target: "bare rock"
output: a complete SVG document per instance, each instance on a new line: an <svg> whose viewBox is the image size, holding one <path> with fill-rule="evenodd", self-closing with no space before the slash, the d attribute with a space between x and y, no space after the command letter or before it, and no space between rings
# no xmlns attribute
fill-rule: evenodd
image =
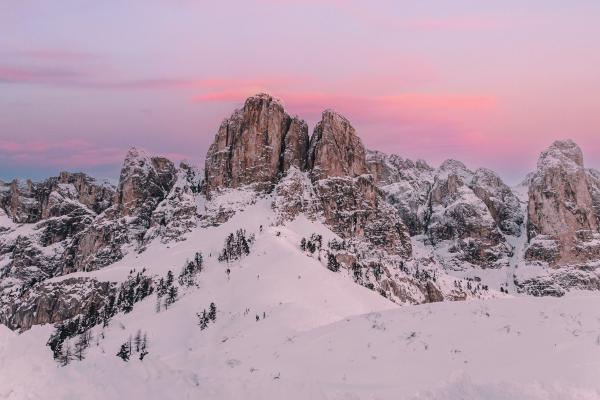
<svg viewBox="0 0 600 400"><path fill-rule="evenodd" d="M591 234L598 232L598 220L594 207L590 186L589 176L584 168L582 151L572 140L554 142L548 149L541 154L535 174L532 178L529 188L528 217L528 236L531 248L537 246L535 238L539 235L543 235L546 241L554 241L557 250L555 257L548 262L552 265L569 265L586 262L595 258L600 258L600 253L578 251L582 241L578 235L578 231L587 231ZM528 249L525 257L530 260L536 260L539 252L535 252Z"/></svg>
<svg viewBox="0 0 600 400"><path fill-rule="evenodd" d="M304 121L289 116L285 111L281 102L266 94L259 94L247 99L243 108L236 111L222 123L206 156L205 175L205 188L207 194L217 188L236 188L247 185L253 185L260 190L270 190L281 176L293 165L302 170L306 165L306 151L308 143L308 128Z"/></svg>
<svg viewBox="0 0 600 400"><path fill-rule="evenodd" d="M131 216L139 218L149 223L150 215L158 203L164 199L170 191L176 179L175 167L171 161L162 157L152 157L142 150L131 148L128 152L123 164L121 171L118 190L118 203L120 212L125 216Z"/></svg>
<svg viewBox="0 0 600 400"><path fill-rule="evenodd" d="M57 282L44 282L25 289L3 294L0 298L0 322L13 330L27 330L33 325L61 322L83 314L92 304L97 310L101 309L108 295L115 290L114 285L108 282L101 282L87 278L70 278Z"/></svg>
<svg viewBox="0 0 600 400"><path fill-rule="evenodd" d="M308 159L308 164L314 178L319 179L331 177L355 177L367 173L365 149L350 122L342 116L330 110L323 111L321 122L317 124L311 138Z"/></svg>

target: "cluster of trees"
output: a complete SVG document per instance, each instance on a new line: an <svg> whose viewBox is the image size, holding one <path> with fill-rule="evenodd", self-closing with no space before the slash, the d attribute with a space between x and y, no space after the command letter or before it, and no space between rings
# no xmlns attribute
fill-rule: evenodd
<svg viewBox="0 0 600 400"><path fill-rule="evenodd" d="M174 277L173 272L169 269L165 278L160 279L156 289L157 297L156 308L156 312L160 312L163 305L165 310L169 308L178 298L178 288L174 284Z"/></svg>
<svg viewBox="0 0 600 400"><path fill-rule="evenodd" d="M145 356L149 354L148 349L148 341L146 333L142 334L141 330L138 330L134 338L130 336L128 340L120 346L120 348L116 356L122 359L123 361L128 362L131 358L134 353L138 354L139 359L143 360Z"/></svg>
<svg viewBox="0 0 600 400"><path fill-rule="evenodd" d="M187 261L178 277L178 280L181 286L188 287L195 285L195 279L197 275L202 271L203 261L203 255L198 251L192 261Z"/></svg>
<svg viewBox="0 0 600 400"><path fill-rule="evenodd" d="M312 254L316 251L321 249L322 247L322 236L314 233L307 239L303 237L300 243L300 247L303 251L307 251Z"/></svg>
<svg viewBox="0 0 600 400"><path fill-rule="evenodd" d="M135 273L135 270L131 270L127 280L122 283L116 300L116 305L126 313L128 313L133 310L134 304L142 300L153 293L152 278L144 275L145 269L140 272Z"/></svg>
<svg viewBox="0 0 600 400"><path fill-rule="evenodd" d="M198 323L200 327L201 331L207 328L209 323L214 322L216 321L217 311L217 310L216 306L214 302L211 302L208 312L205 308L202 312L203 313L197 313L197 316L199 320Z"/></svg>
<svg viewBox="0 0 600 400"><path fill-rule="evenodd" d="M242 258L250 253L250 248L254 240L254 235L246 236L246 231L243 229L239 229L234 233L230 233L227 237L225 241L224 247L218 257L218 261L223 262L228 262Z"/></svg>
<svg viewBox="0 0 600 400"><path fill-rule="evenodd" d="M81 361L85 358L85 354L87 349L90 345L92 339L92 335L91 331L86 331L77 336L73 346L71 346L71 342L68 339L64 342L60 343L60 351L55 356L55 360L62 366L68 365L71 361L76 360Z"/></svg>
<svg viewBox="0 0 600 400"><path fill-rule="evenodd" d="M102 323L105 327L109 325L110 319L119 312L129 312L133 309L133 305L153 293L152 278L145 275L145 268L140 272L130 271L126 281L120 284L118 288L113 289L104 301L102 308L95 302L91 302L86 310L82 315L55 325L55 331L50 337L47 343L53 354L54 359L62 365L67 365L72 359L83 359L83 353L88 346L91 335L90 329ZM74 348L71 348L70 343L65 343L69 339L79 335Z"/></svg>

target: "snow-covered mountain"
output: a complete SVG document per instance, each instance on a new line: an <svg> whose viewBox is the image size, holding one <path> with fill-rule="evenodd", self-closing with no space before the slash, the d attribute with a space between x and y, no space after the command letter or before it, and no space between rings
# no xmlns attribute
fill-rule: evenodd
<svg viewBox="0 0 600 400"><path fill-rule="evenodd" d="M84 175L65 173L42 182L0 182L0 324L0 398L142 398L146 399L337 398L501 399L600 398L599 316L600 294L600 172L585 169L580 149L570 141L557 142L541 155L537 169L517 188L509 188L494 172L484 169L473 171L457 160L446 160L439 168L366 149L348 119L327 109L309 138L307 123L286 113L281 102L264 93L252 97L221 124L207 155L204 171L132 148L125 158L117 187Z"/></svg>

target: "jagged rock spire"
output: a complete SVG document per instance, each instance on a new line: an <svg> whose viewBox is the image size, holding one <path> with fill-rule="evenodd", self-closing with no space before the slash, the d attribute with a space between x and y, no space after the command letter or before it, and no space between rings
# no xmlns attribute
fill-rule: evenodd
<svg viewBox="0 0 600 400"><path fill-rule="evenodd" d="M205 167L206 187L207 192L219 187L239 187L245 185L254 184L260 189L270 189L281 175L293 166L303 170L306 165L306 154L308 146L308 128L305 122L286 113L281 102L269 95L262 93L248 98L242 108L237 110L228 118L223 121L207 154Z"/></svg>

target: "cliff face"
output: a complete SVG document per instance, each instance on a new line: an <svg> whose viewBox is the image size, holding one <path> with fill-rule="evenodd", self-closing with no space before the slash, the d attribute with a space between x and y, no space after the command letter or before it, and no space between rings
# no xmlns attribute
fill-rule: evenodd
<svg viewBox="0 0 600 400"><path fill-rule="evenodd" d="M321 121L317 123L310 141L310 145L308 157L308 164L315 179L321 179L331 177L353 177L368 173L366 164L365 149L350 122L342 116L327 109L322 115Z"/></svg>
<svg viewBox="0 0 600 400"><path fill-rule="evenodd" d="M251 184L262 190L272 188L278 178L292 166L304 170L306 163L306 151L308 144L308 128L304 121L289 116L279 101L266 94L260 94L247 99L243 108L236 111L222 123L206 156L205 173L205 187L207 193L219 188L235 188Z"/></svg>
<svg viewBox="0 0 600 400"><path fill-rule="evenodd" d="M526 259L545 261L557 266L581 263L600 257L600 245L596 244L598 237L598 217L595 211L592 193L595 193L593 177L585 172L582 151L573 141L556 141L540 156L536 171L530 182L528 208L528 236L530 245L526 253Z"/></svg>

